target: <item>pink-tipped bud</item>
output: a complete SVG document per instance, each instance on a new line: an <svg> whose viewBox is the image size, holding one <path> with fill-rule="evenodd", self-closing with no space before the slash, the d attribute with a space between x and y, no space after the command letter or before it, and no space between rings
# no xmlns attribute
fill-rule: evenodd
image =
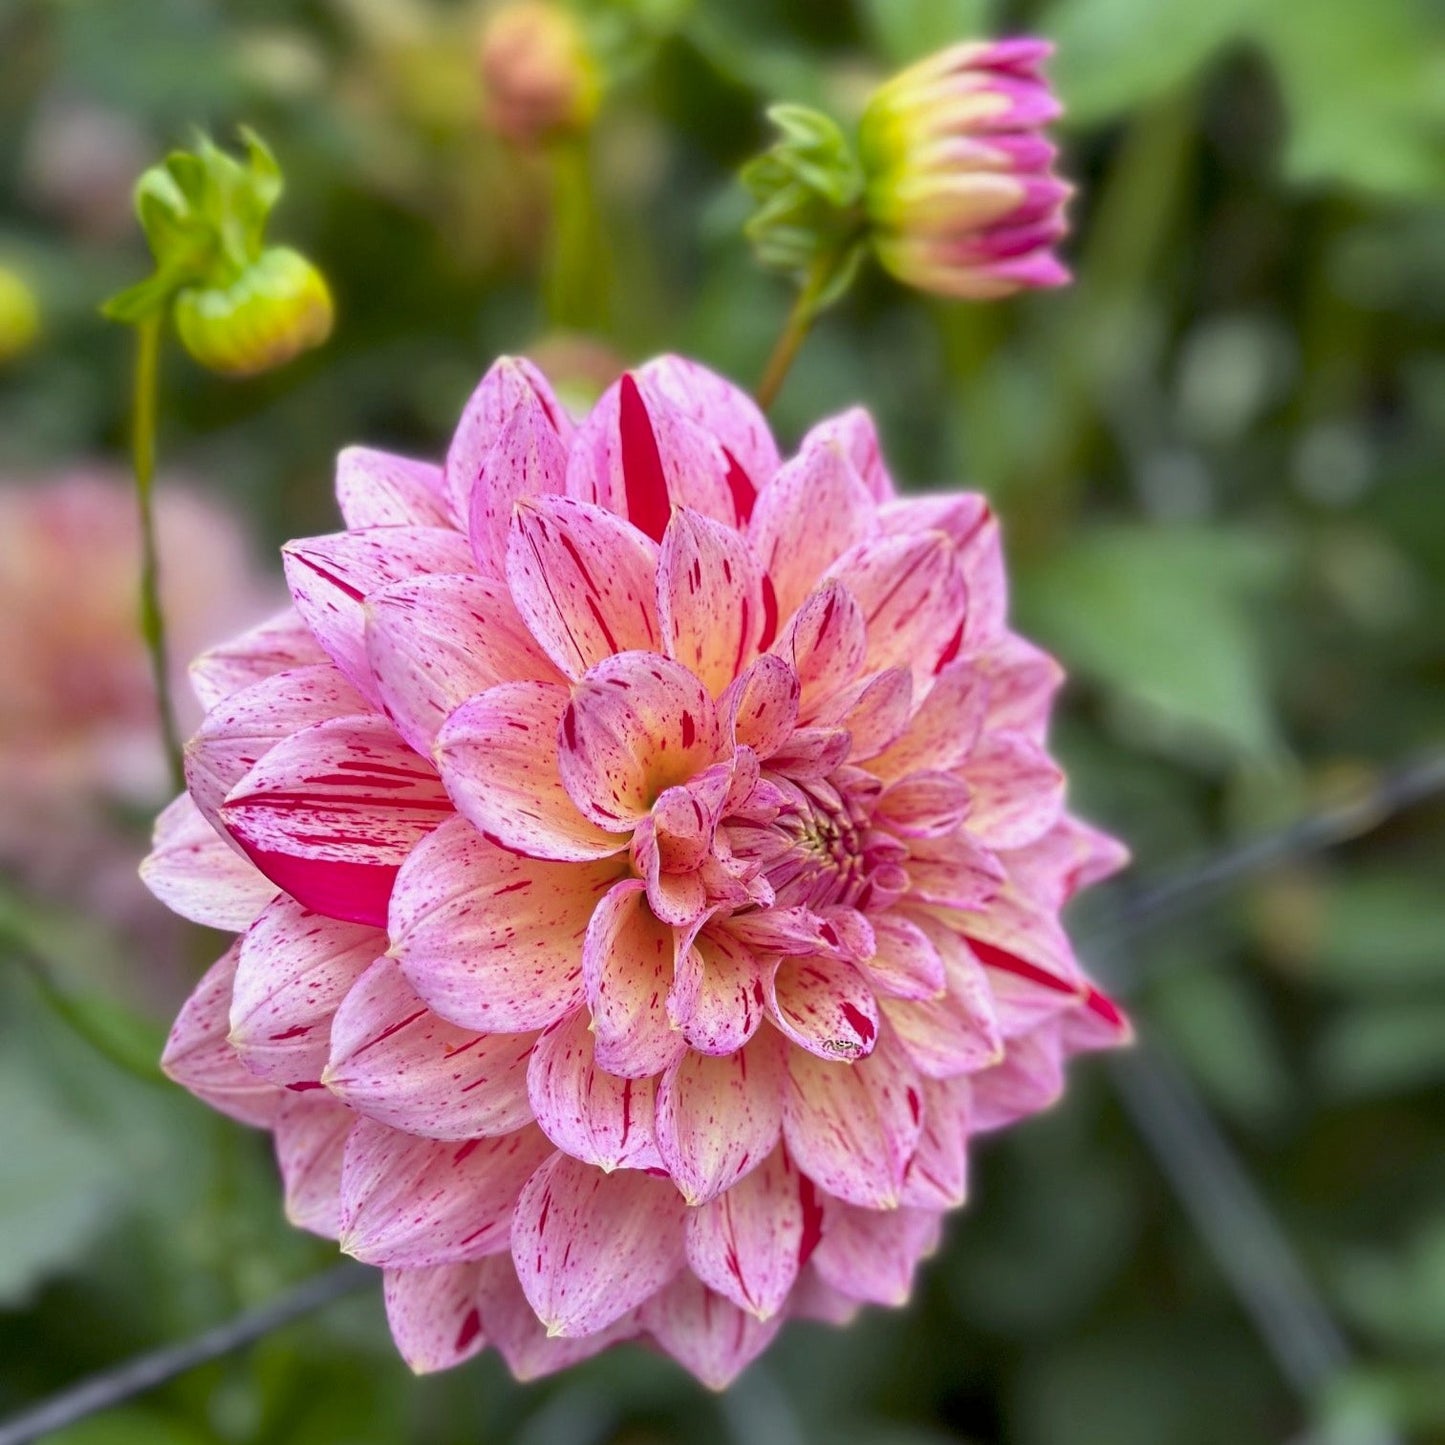
<svg viewBox="0 0 1445 1445"><path fill-rule="evenodd" d="M866 200L876 251L884 267L906 284L938 294L971 299L1003 297L1022 289L1064 285L1071 277L1052 250L1067 230L1063 211L1072 189L1052 171L1057 151L1041 132L1062 110L1039 69L1052 48L1044 40L1022 37L990 43L961 44L927 58L889 80L871 97L860 125L860 142L867 181Z"/></svg>
<svg viewBox="0 0 1445 1445"><path fill-rule="evenodd" d="M496 133L517 145L532 145L586 130L596 112L599 91L596 69L576 20L565 8L548 0L510 0L489 14L480 37L479 64L486 95L485 120Z"/></svg>

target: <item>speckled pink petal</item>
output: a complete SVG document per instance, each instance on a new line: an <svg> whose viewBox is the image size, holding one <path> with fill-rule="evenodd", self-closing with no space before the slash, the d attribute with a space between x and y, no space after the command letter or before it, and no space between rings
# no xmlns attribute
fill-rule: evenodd
<svg viewBox="0 0 1445 1445"><path fill-rule="evenodd" d="M690 1047L708 1055L728 1055L741 1048L756 1032L766 1014L762 964L752 948L722 933L698 936L691 946L678 952L675 978L667 997L668 1015Z"/></svg>
<svg viewBox="0 0 1445 1445"><path fill-rule="evenodd" d="M747 543L737 531L681 506L673 511L663 538L657 576L657 605L665 652L690 670L716 697L752 662L764 629L764 608L760 574Z"/></svg>
<svg viewBox="0 0 1445 1445"><path fill-rule="evenodd" d="M664 1166L654 1141L656 1081L652 1078L620 1078L597 1068L594 1056L595 1041L586 1009L580 1009L542 1032L533 1051L527 1073L528 1091L536 1122L562 1152L608 1171L619 1168L661 1170Z"/></svg>
<svg viewBox="0 0 1445 1445"><path fill-rule="evenodd" d="M686 506L731 526L737 518L735 466L720 441L640 374L627 373L608 389L579 428L568 460L567 493L625 518L646 535L660 542L673 506Z"/></svg>
<svg viewBox="0 0 1445 1445"><path fill-rule="evenodd" d="M157 817L151 851L140 866L141 879L156 898L183 917L208 927L235 932L245 929L278 889L208 823L187 794L180 795Z"/></svg>
<svg viewBox="0 0 1445 1445"><path fill-rule="evenodd" d="M687 782L719 757L721 741L716 709L700 681L679 664L652 652L625 652L599 662L575 688L560 724L558 765L562 781L577 807L597 824L614 832L629 831L666 788Z"/></svg>
<svg viewBox="0 0 1445 1445"><path fill-rule="evenodd" d="M784 1304L802 1266L806 1264L821 1237L825 1209L812 1180L796 1171L785 1151L779 1148L759 1167L722 1194L686 1215L686 1248L690 1267L705 1284L763 1320L774 1316Z"/></svg>
<svg viewBox="0 0 1445 1445"><path fill-rule="evenodd" d="M385 1270L383 1292L388 1326L399 1353L415 1374L425 1374L454 1367L478 1354L487 1343L482 1327L479 1303L482 1271L480 1261L417 1269Z"/></svg>
<svg viewBox="0 0 1445 1445"><path fill-rule="evenodd" d="M862 667L867 649L867 632L861 608L841 581L831 580L809 594L787 624L772 650L792 664L801 685L801 713L810 720L818 709L854 681Z"/></svg>
<svg viewBox="0 0 1445 1445"><path fill-rule="evenodd" d="M938 1212L903 1207L885 1212L843 1205L830 1212L825 1232L812 1261L819 1276L841 1293L861 1301L898 1307L908 1302L912 1281L919 1260L936 1249L941 1235L942 1222Z"/></svg>
<svg viewBox="0 0 1445 1445"><path fill-rule="evenodd" d="M1133 1043L1134 1035L1130 1021L1114 1001L1095 987L1087 986L1080 1005L1060 1015L1061 1040L1067 1053L1071 1053L1121 1047Z"/></svg>
<svg viewBox="0 0 1445 1445"><path fill-rule="evenodd" d="M851 736L845 728L835 726L799 727L785 743L778 748L767 761L771 769L784 773L796 781L811 781L825 778L847 760L852 746Z"/></svg>
<svg viewBox="0 0 1445 1445"><path fill-rule="evenodd" d="M642 1307L639 1317L658 1345L712 1390L724 1390L772 1342L783 1322L781 1315L763 1321L705 1287L694 1275L684 1271Z"/></svg>
<svg viewBox="0 0 1445 1445"><path fill-rule="evenodd" d="M967 603L962 573L950 542L940 534L932 533L917 537L881 537L863 541L835 560L829 574L844 582L864 613L868 642L865 665L870 672L896 666L909 667L922 687L956 651Z"/></svg>
<svg viewBox="0 0 1445 1445"><path fill-rule="evenodd" d="M527 1092L527 1069L535 1032L479 1034L444 1021L423 1003L392 958L379 958L360 978L337 1009L330 1031L330 1056L321 1079L334 1095L360 1114L406 1132L430 1138L453 1140L498 1136L520 1128L532 1118Z"/></svg>
<svg viewBox="0 0 1445 1445"><path fill-rule="evenodd" d="M565 441L571 435L572 425L543 374L526 358L505 356L494 362L469 399L453 436L445 462L445 484L453 518L463 526L469 517L473 491L482 475L484 465L497 440L514 415L521 410L539 410Z"/></svg>
<svg viewBox="0 0 1445 1445"><path fill-rule="evenodd" d="M878 1004L860 970L840 958L816 957L783 958L764 980L768 1017L794 1045L829 1061L861 1059L873 1051L878 1037Z"/></svg>
<svg viewBox="0 0 1445 1445"><path fill-rule="evenodd" d="M582 1001L582 945L593 910L621 871L618 863L566 864L525 859L483 839L466 820L455 817L414 849L398 877L390 913L391 951L417 993L443 1017L460 1026L483 1031L516 1032L543 1027Z"/></svg>
<svg viewBox="0 0 1445 1445"><path fill-rule="evenodd" d="M660 1073L674 1063L686 1047L682 1034L671 1027L665 1003L673 973L674 943L672 928L655 918L648 906L642 880L625 879L615 884L597 906L586 934L580 964L596 1037L596 1064L617 1076L637 1078Z"/></svg>
<svg viewBox="0 0 1445 1445"><path fill-rule="evenodd" d="M561 497L546 496L519 503L514 511L507 548L507 579L517 608L538 643L567 677L578 678L600 660L627 649L656 649L661 642L655 599L658 545L622 519L599 508Z"/></svg>
<svg viewBox="0 0 1445 1445"><path fill-rule="evenodd" d="M590 1335L621 1319L659 1290L683 1267L683 1202L671 1182L632 1170L608 1173L559 1153L541 1166L525 1186L517 1203L512 1233L512 1255L524 1294L549 1335L570 1337Z"/></svg>
<svg viewBox="0 0 1445 1445"><path fill-rule="evenodd" d="M793 733L799 709L800 685L796 674L784 658L766 653L749 666L723 694L718 707L726 736L734 745L750 747L758 758L765 759L785 743Z"/></svg>
<svg viewBox="0 0 1445 1445"><path fill-rule="evenodd" d="M1019 889L1045 908L1052 910L1061 908L1081 889L1108 878L1126 866L1130 860L1129 850L1121 843L1078 819L1066 814L1059 818L1049 831L1023 849L1010 851L1005 860L1011 879Z"/></svg>
<svg viewBox="0 0 1445 1445"><path fill-rule="evenodd" d="M920 838L945 836L955 831L970 814L972 799L970 788L961 778L953 774L933 771L911 773L888 787L878 799L875 816L890 833L901 838Z"/></svg>
<svg viewBox="0 0 1445 1445"><path fill-rule="evenodd" d="M558 770L558 731L571 696L565 687L543 682L516 682L499 685L461 705L447 720L437 737L436 758L445 784L459 811L480 831L505 847L532 857L574 861L606 857L624 851L627 841L584 817L563 786Z"/></svg>
<svg viewBox="0 0 1445 1445"><path fill-rule="evenodd" d="M910 883L910 898L916 902L970 911L983 910L997 895L1005 875L1002 867L990 851L972 838L964 827L942 837L923 837L910 840L909 855L905 865Z"/></svg>
<svg viewBox="0 0 1445 1445"><path fill-rule="evenodd" d="M944 532L958 550L965 549L991 516L987 499L980 493L944 493L892 499L880 507L879 516L882 529L887 535L904 535L935 531ZM970 611L976 605L970 591Z"/></svg>
<svg viewBox="0 0 1445 1445"><path fill-rule="evenodd" d="M947 1210L962 1206L968 1194L968 1138L972 1114L971 1084L968 1078L961 1076L946 1080L924 1079L923 1084L924 1109L923 1128L916 1150L906 1170L901 1197L902 1205L931 1210Z"/></svg>
<svg viewBox="0 0 1445 1445"><path fill-rule="evenodd" d="M499 683L523 679L563 681L522 623L503 583L475 576L452 574L417 578L385 588L367 599L366 649L383 706L405 740L422 755L429 754L441 724L461 702Z"/></svg>
<svg viewBox="0 0 1445 1445"><path fill-rule="evenodd" d="M746 524L753 501L748 488L755 494L778 467L780 458L771 431L758 405L748 393L725 378L690 359L674 355L663 355L645 364L634 373L640 388L647 396L658 399L685 413L718 441L743 475L730 479L738 523Z"/></svg>
<svg viewBox="0 0 1445 1445"><path fill-rule="evenodd" d="M501 429L482 464L479 481L472 491L467 526L471 547L479 569L488 577L505 580L508 537L516 504L524 499L563 492L567 461L567 447L541 404L525 404L516 410Z"/></svg>
<svg viewBox="0 0 1445 1445"><path fill-rule="evenodd" d="M852 1064L829 1062L800 1049L792 1052L789 1061L790 1084L784 1099L784 1135L792 1160L826 1193L866 1208L892 1208L898 1203L903 1177L921 1132L922 1081L895 1039L884 1028L873 1054Z"/></svg>
<svg viewBox="0 0 1445 1445"><path fill-rule="evenodd" d="M986 721L987 728L1022 732L1041 744L1045 739L1054 698L1065 679L1064 671L1052 657L1036 646L1013 634L1006 634L992 646L971 656L967 664L988 689L988 707Z"/></svg>
<svg viewBox="0 0 1445 1445"><path fill-rule="evenodd" d="M212 1107L242 1123L265 1128L273 1126L285 1092L249 1072L227 1040L231 994L239 952L238 940L203 976L183 1006L169 1034L160 1063L167 1076Z"/></svg>
<svg viewBox="0 0 1445 1445"><path fill-rule="evenodd" d="M844 727L850 735L849 761L856 764L866 761L887 749L905 731L913 712L913 686L910 671L900 667L891 667L866 677L843 689L814 712L813 722Z"/></svg>
<svg viewBox="0 0 1445 1445"><path fill-rule="evenodd" d="M205 816L219 826L221 804L239 781L273 746L305 727L333 718L367 713L370 707L330 661L282 671L238 691L214 706L185 748L185 774L191 795Z"/></svg>
<svg viewBox="0 0 1445 1445"><path fill-rule="evenodd" d="M606 1328L586 1336L571 1338L549 1336L523 1293L511 1257L497 1256L480 1263L482 1320L489 1342L496 1347L517 1381L528 1382L569 1367L639 1333L635 1313L629 1312Z"/></svg>
<svg viewBox="0 0 1445 1445"><path fill-rule="evenodd" d="M658 1150L669 1174L689 1205L705 1203L731 1187L770 1156L780 1137L782 1097L786 1076L786 1045L776 1033L764 1029L746 1047L727 1057L712 1057L689 1051L660 1078L657 1093L656 1134Z"/></svg>
<svg viewBox="0 0 1445 1445"><path fill-rule="evenodd" d="M814 425L807 435L803 444L829 444L841 450L851 463L874 499L881 504L889 503L894 495L894 485L883 462L876 427L870 414L863 407L854 407Z"/></svg>
<svg viewBox="0 0 1445 1445"><path fill-rule="evenodd" d="M293 607L289 608L231 640L208 650L191 663L189 673L193 691L204 709L208 710L234 693L280 671L327 661L327 655Z"/></svg>
<svg viewBox="0 0 1445 1445"><path fill-rule="evenodd" d="M862 1307L859 1302L843 1294L821 1279L816 1270L810 1265L800 1273L798 1281L788 1301L788 1314L792 1318L814 1321L836 1327L843 1327L851 1324L857 1317Z"/></svg>
<svg viewBox="0 0 1445 1445"><path fill-rule="evenodd" d="M870 760L869 771L886 781L900 780L920 771L949 771L963 764L978 742L989 701L989 686L966 660L949 664L938 674L902 735L886 751Z"/></svg>
<svg viewBox="0 0 1445 1445"><path fill-rule="evenodd" d="M859 965L878 998L925 999L938 996L945 988L944 964L937 949L922 928L898 909L873 917L872 924L875 940L875 953Z"/></svg>
<svg viewBox="0 0 1445 1445"><path fill-rule="evenodd" d="M365 604L367 597L387 586L420 575L471 572L472 558L462 535L449 529L417 527L379 527L290 542L282 549L285 574L297 611L325 650L353 686L374 705L381 701L370 667L365 642Z"/></svg>
<svg viewBox="0 0 1445 1445"><path fill-rule="evenodd" d="M386 934L379 929L324 917L283 896L270 903L242 938L230 1012L230 1039L246 1066L258 1075L281 1085L318 1081L328 1058L331 1017L351 986L386 949Z"/></svg>
<svg viewBox="0 0 1445 1445"><path fill-rule="evenodd" d="M284 1093L274 1126L274 1145L283 1183L286 1219L293 1225L329 1239L337 1239L340 1229L340 1181L345 1144L356 1122L352 1113L321 1090Z"/></svg>
<svg viewBox="0 0 1445 1445"><path fill-rule="evenodd" d="M428 1266L477 1259L507 1250L513 1207L525 1182L552 1150L541 1131L531 1127L490 1139L446 1142L417 1138L365 1119L358 1121L347 1142L341 1179L341 1245L344 1251L365 1262L395 1268Z"/></svg>
<svg viewBox="0 0 1445 1445"><path fill-rule="evenodd" d="M987 1132L1001 1128L1053 1106L1062 1094L1064 1085L1059 1024L1049 1020L1030 1033L1009 1041L1007 1054L1001 1063L971 1078L972 1101L971 1128L974 1132Z"/></svg>
<svg viewBox="0 0 1445 1445"><path fill-rule="evenodd" d="M1050 759L1041 746L1021 733L992 732L982 739L958 774L968 786L972 797L967 823L969 832L992 850L1018 848L1037 840L1057 822L1063 810L1065 782L1062 770Z"/></svg>
<svg viewBox="0 0 1445 1445"><path fill-rule="evenodd" d="M948 1078L971 1073L1000 1061L1005 1048L985 983L971 998L963 998L951 991L938 998L920 1000L880 999L882 1013L914 1067L925 1077Z"/></svg>
<svg viewBox="0 0 1445 1445"><path fill-rule="evenodd" d="M782 466L759 494L748 529L748 538L760 566L772 581L779 617L788 618L817 586L820 578L840 555L877 533L876 506L852 464L836 445L824 443L805 447L796 457Z"/></svg>
<svg viewBox="0 0 1445 1445"><path fill-rule="evenodd" d="M222 822L264 874L301 903L331 917L380 926L385 923L387 903L399 865L420 839L453 814L451 803L433 767L402 744L386 720L373 714L335 719L305 728L275 746L239 781L221 808Z"/></svg>
<svg viewBox="0 0 1445 1445"><path fill-rule="evenodd" d="M335 486L337 502L347 529L355 530L378 526L448 527L451 523L444 495L442 468L434 464L360 446L344 448L337 456Z"/></svg>

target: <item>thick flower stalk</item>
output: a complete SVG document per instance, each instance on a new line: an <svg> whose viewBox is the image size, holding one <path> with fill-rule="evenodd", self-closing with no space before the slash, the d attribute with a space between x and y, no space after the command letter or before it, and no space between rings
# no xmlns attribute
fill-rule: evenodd
<svg viewBox="0 0 1445 1445"><path fill-rule="evenodd" d="M1069 1054L1126 1038L1124 1018L1087 980L1058 921L1068 897L1121 865L1120 846L1070 816L1044 737L1060 668L1008 628L998 528L980 496L896 497L864 412L824 421L785 463L752 401L694 363L665 357L622 377L576 427L528 362L501 360L478 387L441 467L357 448L341 454L336 487L347 530L284 549L293 610L199 660L193 678L210 713L186 751L189 790L164 813L145 873L155 894L194 920L240 933L182 1011L164 1058L169 1074L220 1110L274 1131L290 1217L381 1269L399 1350L418 1371L448 1367L492 1343L522 1378L559 1368L623 1339L648 1337L713 1387L729 1382L793 1315L843 1322L866 1302L898 1304L966 1189L968 1141L1055 1101Z"/></svg>
<svg viewBox="0 0 1445 1445"><path fill-rule="evenodd" d="M1062 110L1039 69L1052 50L1047 41L1026 37L992 42L964 43L934 55L892 78L872 96L860 124L859 137L874 248L882 264L901 281L919 289L960 298L983 299L1005 296L1022 289L1064 285L1071 277L1053 251L1068 229L1063 210L1071 190L1052 170L1057 153L1042 131Z"/></svg>

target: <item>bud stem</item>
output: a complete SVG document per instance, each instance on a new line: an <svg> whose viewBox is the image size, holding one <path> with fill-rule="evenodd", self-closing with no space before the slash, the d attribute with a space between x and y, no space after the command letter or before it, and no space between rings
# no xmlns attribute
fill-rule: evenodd
<svg viewBox="0 0 1445 1445"><path fill-rule="evenodd" d="M547 147L547 163L550 169L552 204L552 236L546 260L544 287L548 321L560 330L593 331L605 326L610 319L610 271L603 226L600 221L586 138L570 137L558 139Z"/></svg>
<svg viewBox="0 0 1445 1445"><path fill-rule="evenodd" d="M159 593L159 563L153 501L159 358L164 312L157 311L138 322L132 417L132 456L141 531L140 628L149 656L162 736L173 788L179 793L185 785L180 736L171 691L165 620Z"/></svg>
<svg viewBox="0 0 1445 1445"><path fill-rule="evenodd" d="M840 263L837 255L824 255L815 262L796 298L767 362L756 390L756 398L761 408L769 409L777 397L796 357L822 308L822 302Z"/></svg>

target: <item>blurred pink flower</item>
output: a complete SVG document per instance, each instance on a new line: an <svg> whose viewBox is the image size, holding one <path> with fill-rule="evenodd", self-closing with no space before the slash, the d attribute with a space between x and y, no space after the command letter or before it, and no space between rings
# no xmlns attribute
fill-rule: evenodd
<svg viewBox="0 0 1445 1445"><path fill-rule="evenodd" d="M752 400L692 362L664 357L620 378L575 429L531 364L503 359L480 384L441 467L355 448L341 455L336 486L347 531L286 546L294 610L198 661L193 677L211 711L188 749L189 791L163 814L145 876L158 896L189 917L242 933L181 1013L164 1059L172 1076L221 1110L275 1132L290 1217L381 1268L397 1346L418 1371L453 1365L491 1342L522 1378L562 1367L621 1339L647 1336L713 1387L728 1383L792 1315L843 1321L863 1302L901 1303L947 1212L965 1200L967 1139L1051 1104L1071 1052L1123 1041L1128 1025L1083 974L1057 918L1070 894L1121 865L1122 849L1065 812L1063 778L1043 743L1059 667L1007 628L999 529L980 496L896 497L866 413L823 421L785 464Z"/></svg>
<svg viewBox="0 0 1445 1445"><path fill-rule="evenodd" d="M0 655L6 659L6 684L0 696L0 864L34 888L95 907L116 922L148 913L133 874L140 849L118 815L126 809L150 809L166 790L166 772L148 666L136 623L139 546L134 496L127 480L98 471L79 471L51 479L0 486ZM175 621L174 647L183 659L217 629L232 629L264 610L263 594L234 516L190 492L163 487L157 500L166 608Z"/></svg>
<svg viewBox="0 0 1445 1445"><path fill-rule="evenodd" d="M1052 48L1045 40L1026 38L960 44L925 59L888 81L871 98L860 125L860 142L867 180L867 207L875 226L875 246L882 264L907 285L960 298L998 298L1025 288L1059 286L1071 279L1053 249L1068 231L1063 209L1072 189L1052 171L1057 152L1042 132L1062 111L1040 71Z"/></svg>

